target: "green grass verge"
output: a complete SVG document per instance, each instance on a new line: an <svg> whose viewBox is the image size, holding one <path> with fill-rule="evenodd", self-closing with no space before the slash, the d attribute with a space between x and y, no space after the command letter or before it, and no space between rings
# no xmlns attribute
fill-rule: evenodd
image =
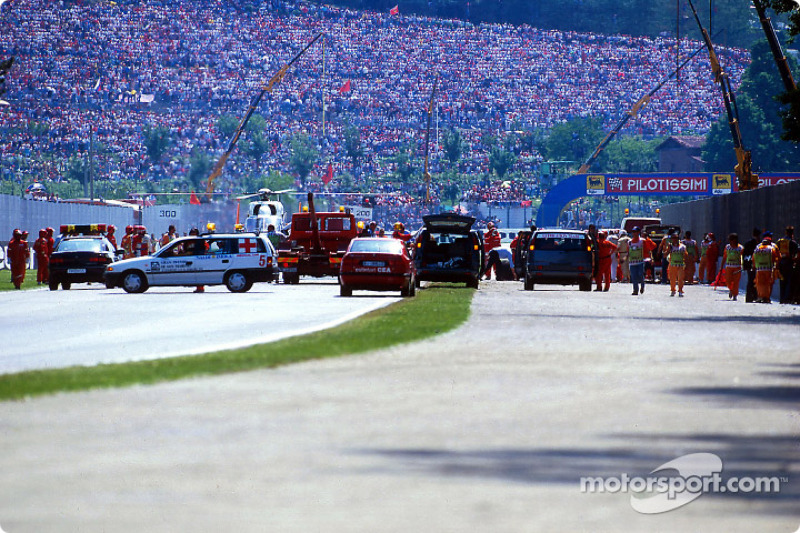
<svg viewBox="0 0 800 533"><path fill-rule="evenodd" d="M4 291L15 290L14 286L11 282L11 274L10 270L5 269L0 271L0 292ZM36 270L27 270L25 280L21 286L21 290L36 288L37 286L36 278L37 274Z"/></svg>
<svg viewBox="0 0 800 533"><path fill-rule="evenodd" d="M426 338L451 330L467 320L474 290L446 285L433 285L419 292L415 298L406 299L355 319L335 328L255 346L200 355L116 364L29 371L12 374L0 375L0 400L21 399L25 397L63 392L154 383L198 376L223 374L277 366L300 361L360 353Z"/></svg>

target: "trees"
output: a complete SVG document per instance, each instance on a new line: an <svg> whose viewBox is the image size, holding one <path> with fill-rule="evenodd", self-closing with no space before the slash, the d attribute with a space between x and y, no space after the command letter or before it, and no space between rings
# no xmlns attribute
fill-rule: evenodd
<svg viewBox="0 0 800 533"><path fill-rule="evenodd" d="M416 167L414 164L411 152L411 147L407 145L400 148L394 158L394 162L396 166L395 175L398 180L404 184L408 184L411 180L411 178L417 171Z"/></svg>
<svg viewBox="0 0 800 533"><path fill-rule="evenodd" d="M299 178L303 186L305 186L305 182L313 167L315 162L318 157L318 151L309 137L305 134L297 134L290 139L290 165Z"/></svg>
<svg viewBox="0 0 800 533"><path fill-rule="evenodd" d="M752 152L753 171L785 171L796 170L800 164L800 145L782 140L780 134L782 130L781 117L782 105L775 97L783 92L783 85L773 60L769 47L765 41L759 41L753 47L751 53L752 61L745 72L736 99L739 111L740 129L744 146ZM708 171L732 171L736 161L727 115L723 114L718 121L712 125L702 150L702 155Z"/></svg>
<svg viewBox="0 0 800 533"><path fill-rule="evenodd" d="M163 126L153 126L149 124L144 126L142 131L146 150L153 164L157 163L163 156L171 142L169 129Z"/></svg>
<svg viewBox="0 0 800 533"><path fill-rule="evenodd" d="M358 160L365 154L361 142L361 137L359 129L348 123L343 130L345 154L351 159L353 172L357 177L359 173L358 168Z"/></svg>
<svg viewBox="0 0 800 533"><path fill-rule="evenodd" d="M513 166L516 162L517 158L512 150L515 141L514 136L510 135L501 141L497 139L490 145L489 156L489 166L497 174L498 178L502 180L506 174Z"/></svg>
<svg viewBox="0 0 800 533"><path fill-rule="evenodd" d="M461 157L464 148L464 144L460 132L455 129L445 129L442 134L442 142L445 155L451 163L457 163Z"/></svg>
<svg viewBox="0 0 800 533"><path fill-rule="evenodd" d="M556 125L552 127L544 145L544 155L548 160L573 161L579 164L586 160L605 136L602 126L602 120L594 117L579 117Z"/></svg>
<svg viewBox="0 0 800 533"><path fill-rule="evenodd" d="M635 172L656 172L658 168L658 156L655 149L664 139L645 140L639 137L626 136L619 137L608 145L604 151L605 156L605 163L601 169L606 172L630 173Z"/></svg>
<svg viewBox="0 0 800 533"><path fill-rule="evenodd" d="M247 133L247 140L244 146L244 152L248 155L253 158L257 171L260 171L260 164L262 156L269 151L270 146L270 142L266 134L266 121L261 115L255 114L251 116L245 129ZM238 125L234 126L234 132Z"/></svg>
<svg viewBox="0 0 800 533"><path fill-rule="evenodd" d="M196 190L200 190L205 188L202 183L210 174L212 166L211 160L207 152L201 149L194 149L190 158L190 169L187 177L192 187Z"/></svg>
<svg viewBox="0 0 800 533"><path fill-rule="evenodd" d="M220 116L217 122L217 127L221 135L226 139L230 139L233 135L237 128L239 124L239 120L235 116L228 114Z"/></svg>

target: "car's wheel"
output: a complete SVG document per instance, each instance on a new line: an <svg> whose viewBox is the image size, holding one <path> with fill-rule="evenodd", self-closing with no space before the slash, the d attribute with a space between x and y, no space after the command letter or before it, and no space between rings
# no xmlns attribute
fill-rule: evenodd
<svg viewBox="0 0 800 533"><path fill-rule="evenodd" d="M141 273L133 271L124 274L123 276L121 285L124 290L129 293L142 293L147 290L148 286L147 281Z"/></svg>
<svg viewBox="0 0 800 533"><path fill-rule="evenodd" d="M290 274L283 274L283 280L285 284L299 284L299 274L294 273Z"/></svg>
<svg viewBox="0 0 800 533"><path fill-rule="evenodd" d="M534 289L534 283L533 279L527 276L524 279L524 290L527 291L533 291Z"/></svg>
<svg viewBox="0 0 800 533"><path fill-rule="evenodd" d="M52 291L56 291L58 288L59 284L58 280L56 280L50 279L48 285L49 283L49 289Z"/></svg>
<svg viewBox="0 0 800 533"><path fill-rule="evenodd" d="M415 288L414 280L410 278L405 286L402 287L400 293L401 297L411 297L415 295L415 291L416 287Z"/></svg>
<svg viewBox="0 0 800 533"><path fill-rule="evenodd" d="M340 296L344 297L348 297L352 296L352 288L348 287L344 285L340 285Z"/></svg>
<svg viewBox="0 0 800 533"><path fill-rule="evenodd" d="M70 290L71 286L71 282L67 281L62 281L61 284L61 286L63 290Z"/></svg>
<svg viewBox="0 0 800 533"><path fill-rule="evenodd" d="M582 280L580 281L579 282L579 290L585 292L591 291L591 281L589 280Z"/></svg>
<svg viewBox="0 0 800 533"><path fill-rule="evenodd" d="M467 283L467 287L477 289L479 288L479 277L472 277Z"/></svg>
<svg viewBox="0 0 800 533"><path fill-rule="evenodd" d="M247 278L246 274L239 272L232 272L226 277L225 284L230 292L241 293L249 291L252 286L252 282Z"/></svg>
<svg viewBox="0 0 800 533"><path fill-rule="evenodd" d="M416 288L420 288L421 286L421 280L417 278L416 277L414 283Z"/></svg>

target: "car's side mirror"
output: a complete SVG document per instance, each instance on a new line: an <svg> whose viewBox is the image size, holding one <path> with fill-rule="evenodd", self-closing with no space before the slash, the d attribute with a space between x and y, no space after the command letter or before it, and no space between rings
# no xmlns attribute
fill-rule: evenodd
<svg viewBox="0 0 800 533"><path fill-rule="evenodd" d="M114 253L116 257L123 257L125 254L125 250L123 249L116 249Z"/></svg>

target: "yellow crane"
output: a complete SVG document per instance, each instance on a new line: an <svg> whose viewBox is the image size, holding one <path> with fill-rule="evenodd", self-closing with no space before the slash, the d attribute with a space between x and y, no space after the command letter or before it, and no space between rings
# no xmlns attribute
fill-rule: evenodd
<svg viewBox="0 0 800 533"><path fill-rule="evenodd" d="M258 106L264 94L272 92L274 86L282 81L291 66L315 43L323 36L323 33L319 33L297 54L272 77L250 104L246 113L236 130L227 148L218 161L207 181L206 193L209 197L213 192L214 182L220 176L225 165L236 145L248 122Z"/></svg>
<svg viewBox="0 0 800 533"><path fill-rule="evenodd" d="M705 44L708 50L712 70L715 80L720 86L727 115L737 160L735 171L737 177L739 190L744 191L758 188L758 175L752 172L752 165L751 152L744 148L740 127L738 110L729 76L722 69L709 34L700 21L698 14L691 0L687 0L689 4L702 35Z"/></svg>

